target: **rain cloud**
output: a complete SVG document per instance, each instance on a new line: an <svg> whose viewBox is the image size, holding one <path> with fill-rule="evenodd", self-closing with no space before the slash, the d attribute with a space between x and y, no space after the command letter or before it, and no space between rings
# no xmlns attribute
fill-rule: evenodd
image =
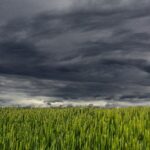
<svg viewBox="0 0 150 150"><path fill-rule="evenodd" d="M66 100L68 103L73 102L73 104L83 102L86 104L96 103L102 105L115 102L120 105L130 105L148 104L150 95L150 42L150 2L147 0L139 1L141 0L113 0L62 0L61 2L57 0L49 0L40 1L30 0L23 1L14 0L10 3L3 0L0 3L0 90L0 105L27 105L46 106L51 102L61 102ZM23 6L27 8L26 10Z"/></svg>

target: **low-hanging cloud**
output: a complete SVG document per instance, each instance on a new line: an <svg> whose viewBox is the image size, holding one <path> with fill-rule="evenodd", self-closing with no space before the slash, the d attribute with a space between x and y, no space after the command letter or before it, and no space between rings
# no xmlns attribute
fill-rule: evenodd
<svg viewBox="0 0 150 150"><path fill-rule="evenodd" d="M149 4L148 0L141 1L137 0L123 0L119 1L101 0L76 0L50 1L44 0L42 5L38 0L37 4L32 0L34 6L41 5L42 9L28 17L27 14L21 14L21 18L15 15L0 25L0 94L1 104L6 102L12 104L19 104L27 101L31 104L46 106L50 100L64 100L76 101L103 100L107 101L112 100L132 102L136 103L148 101L150 85L150 54L149 50L150 44L150 26L149 28L150 18Z"/></svg>

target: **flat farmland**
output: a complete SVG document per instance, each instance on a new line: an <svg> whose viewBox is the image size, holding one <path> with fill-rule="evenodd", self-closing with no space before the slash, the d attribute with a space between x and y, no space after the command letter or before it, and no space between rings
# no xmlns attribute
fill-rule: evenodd
<svg viewBox="0 0 150 150"><path fill-rule="evenodd" d="M0 108L0 150L150 150L150 107L137 107L135 108L104 109L94 108L33 108L29 109L25 108Z"/></svg>

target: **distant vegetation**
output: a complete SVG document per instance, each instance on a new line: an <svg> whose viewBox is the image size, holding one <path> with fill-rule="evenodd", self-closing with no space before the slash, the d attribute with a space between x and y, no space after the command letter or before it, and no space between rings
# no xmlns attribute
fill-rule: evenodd
<svg viewBox="0 0 150 150"><path fill-rule="evenodd" d="M6 108L0 108L0 150L150 150L150 107L140 107L138 108L131 108L109 109L87 108L50 108L40 109Z"/></svg>

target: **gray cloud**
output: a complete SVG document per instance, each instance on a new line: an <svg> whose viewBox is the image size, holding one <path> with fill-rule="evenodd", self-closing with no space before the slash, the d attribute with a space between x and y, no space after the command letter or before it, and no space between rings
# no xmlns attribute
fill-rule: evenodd
<svg viewBox="0 0 150 150"><path fill-rule="evenodd" d="M122 101L126 101L130 97L130 103L135 98L143 100L149 98L150 76L150 54L149 50L150 44L150 31L149 27L150 19L149 2L146 0L142 1L136 0L106 1L91 0L87 1L82 0L72 1L65 0L61 2L57 1L49 1L45 0L42 5L38 0L36 5L34 0L32 0L32 6L33 10L26 12L20 11L21 19L17 14L13 16L5 16L12 19L5 20L0 16L1 20L6 23L0 23L0 89L1 103L5 103L5 99L9 103L14 104L15 99L22 99L23 104L26 98L30 103L32 98L37 99L38 103L41 97L49 101L51 99L71 99L88 101L90 99L94 100L98 98L107 100L114 99ZM12 7L11 10L18 7L22 8L22 4L14 4L18 1L15 0L12 6L6 2L1 2L3 8ZM26 1L23 4L28 6L30 2ZM41 6L39 11L34 7ZM15 103L19 104L19 100ZM6 94L11 96L5 96ZM46 105L42 103L41 105Z"/></svg>

